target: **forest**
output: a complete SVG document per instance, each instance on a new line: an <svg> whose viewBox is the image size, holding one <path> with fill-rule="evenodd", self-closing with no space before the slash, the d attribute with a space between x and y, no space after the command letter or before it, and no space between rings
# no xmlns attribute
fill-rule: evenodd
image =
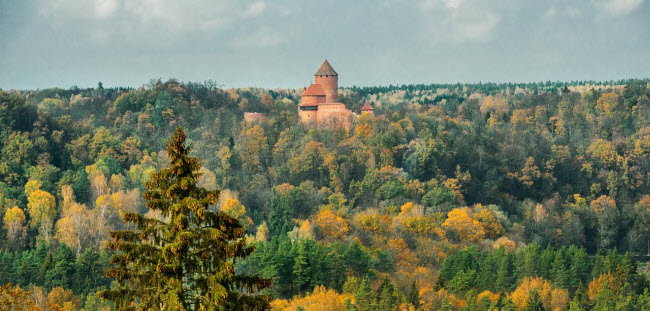
<svg viewBox="0 0 650 311"><path fill-rule="evenodd" d="M124 220L153 219L170 223L167 213L151 208L151 187L173 163L167 143L184 128L192 156L200 159L197 186L219 197L204 202L210 212L236 219L236 235L253 252L230 262L237 273L260 276L260 293L269 299L270 310L650 310L650 80L408 85L340 88L340 100L356 114L367 101L374 107L374 114L359 115L349 127L315 128L299 123L297 106L303 89L224 88L214 82L183 82L154 80L138 88L83 88L0 91L0 309L51 310L115 310L117 305L106 296L122 287L111 268L119 264L119 247L112 241L134 227ZM266 117L251 121L243 119L246 112L261 112Z"/></svg>

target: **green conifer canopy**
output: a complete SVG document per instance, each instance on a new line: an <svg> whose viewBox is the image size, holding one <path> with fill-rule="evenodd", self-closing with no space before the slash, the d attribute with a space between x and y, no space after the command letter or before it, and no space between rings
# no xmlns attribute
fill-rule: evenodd
<svg viewBox="0 0 650 311"><path fill-rule="evenodd" d="M257 276L237 275L234 270L235 260L248 256L253 250L243 238L244 230L238 221L221 211L210 211L209 207L215 204L219 197L219 190L209 191L197 185L201 164L198 158L189 156L191 147L186 145L186 133L179 127L166 145L170 161L169 166L153 174L151 181L145 184L148 189L144 194L147 208L161 216L156 218L134 213L123 213L125 223L133 225L134 230L121 230L110 233L113 239L109 247L116 252L111 261L113 267L107 270L107 276L116 278L118 287L100 293L101 297L114 301L118 310L260 310L269 308L270 295L255 293L270 286L271 281Z"/></svg>

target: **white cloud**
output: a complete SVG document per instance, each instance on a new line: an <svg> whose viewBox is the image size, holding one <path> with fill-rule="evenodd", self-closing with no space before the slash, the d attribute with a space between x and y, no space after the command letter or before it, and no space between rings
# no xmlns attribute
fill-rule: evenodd
<svg viewBox="0 0 650 311"><path fill-rule="evenodd" d="M137 40L154 37L158 39L168 40L176 38L182 39L188 35L195 35L203 33L212 36L238 24L248 23L254 19L259 18L268 11L270 6L266 1L242 2L234 0L189 0L185 1L171 0L42 0L39 4L41 16L49 23L56 27L68 27L81 32L86 32L91 39L95 42L114 40L124 40L130 38ZM83 29L75 29L75 25L84 25Z"/></svg>
<svg viewBox="0 0 650 311"><path fill-rule="evenodd" d="M120 8L121 4L118 0L97 0L99 1L95 1L94 6L95 15L100 18L106 18L111 16Z"/></svg>
<svg viewBox="0 0 650 311"><path fill-rule="evenodd" d="M436 41L471 42L487 41L492 39L502 18L502 13L497 9L499 5L487 3L489 1L471 0L421 0L418 5L423 25Z"/></svg>
<svg viewBox="0 0 650 311"><path fill-rule="evenodd" d="M285 42L285 36L267 27L264 27L258 31L248 35L236 39L231 42L231 46L235 48L241 48L254 49L271 47L276 46L284 42Z"/></svg>
<svg viewBox="0 0 650 311"><path fill-rule="evenodd" d="M627 15L631 13L635 10L643 5L644 0L592 0L593 3L604 12L607 14L615 16L620 16Z"/></svg>

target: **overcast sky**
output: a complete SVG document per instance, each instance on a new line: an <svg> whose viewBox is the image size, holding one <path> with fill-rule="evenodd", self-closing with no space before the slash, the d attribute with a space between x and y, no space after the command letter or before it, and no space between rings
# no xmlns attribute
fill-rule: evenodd
<svg viewBox="0 0 650 311"><path fill-rule="evenodd" d="M650 76L650 0L374 0L310 1L301 0L251 1L219 0L0 0L0 89L84 86L95 86L99 80L107 86L139 86L154 78L176 78L183 81L203 81L211 79L226 87L252 86L290 88L308 85L323 59L327 58L338 73L340 84L345 86L488 81L605 80Z"/></svg>

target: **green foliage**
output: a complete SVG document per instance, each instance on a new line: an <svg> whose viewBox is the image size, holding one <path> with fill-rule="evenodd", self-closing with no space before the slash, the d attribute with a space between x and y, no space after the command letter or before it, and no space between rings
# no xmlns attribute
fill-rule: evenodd
<svg viewBox="0 0 650 311"><path fill-rule="evenodd" d="M190 147L186 146L186 136L183 130L179 127L167 145L167 153L170 160L169 167L154 173L152 180L146 184L147 190L144 195L148 209L160 212L162 219L151 218L135 213L124 213L124 220L135 225L136 231L125 230L112 232L112 237L116 240L109 245L116 253L111 260L114 266L108 270L107 275L116 279L119 287L101 292L100 297L114 301L119 309L132 308L135 302L138 309L148 309L168 306L185 310L214 309L240 309L256 310L268 307L268 296L253 293L269 286L271 281L257 277L235 274L233 259L246 258L253 250L242 237L243 229L239 222L225 213L208 211L208 207L217 202L219 191L209 191L196 185L199 175L200 164L198 158L189 156Z"/></svg>

